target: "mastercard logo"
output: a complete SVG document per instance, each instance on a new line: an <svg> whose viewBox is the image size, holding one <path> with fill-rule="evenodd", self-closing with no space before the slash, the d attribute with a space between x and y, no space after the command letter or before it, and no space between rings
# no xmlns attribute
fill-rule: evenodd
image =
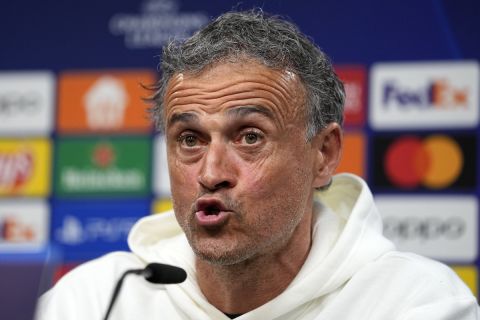
<svg viewBox="0 0 480 320"><path fill-rule="evenodd" d="M421 186L433 189L439 189L447 187L455 183L462 172L464 165L464 156L461 146L451 137L444 135L431 135L426 137L406 136L395 140L388 148L385 153L384 159L384 166L385 174L391 182L399 187L408 188L415 188Z"/></svg>

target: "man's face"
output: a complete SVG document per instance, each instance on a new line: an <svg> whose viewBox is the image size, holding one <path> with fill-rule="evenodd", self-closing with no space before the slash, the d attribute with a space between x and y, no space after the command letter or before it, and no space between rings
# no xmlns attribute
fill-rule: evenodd
<svg viewBox="0 0 480 320"><path fill-rule="evenodd" d="M288 243L298 228L298 224L311 214L315 155L319 152L305 138L304 90L297 76L287 71L273 70L253 61L234 63L220 63L198 74L178 74L170 80L165 97L165 113L168 162L170 174L172 195L176 217L197 256L212 263L227 265L241 262L260 255L274 253Z"/></svg>

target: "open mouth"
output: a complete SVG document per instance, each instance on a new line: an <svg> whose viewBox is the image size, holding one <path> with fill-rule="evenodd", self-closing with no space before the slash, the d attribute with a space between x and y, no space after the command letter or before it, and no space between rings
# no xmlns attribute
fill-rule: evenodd
<svg viewBox="0 0 480 320"><path fill-rule="evenodd" d="M198 199L196 205L196 210L198 211L202 211L207 215L217 215L222 211L228 211L227 209L220 200L214 199Z"/></svg>
<svg viewBox="0 0 480 320"><path fill-rule="evenodd" d="M195 217L198 224L207 228L218 228L226 224L229 218L231 212L226 208L220 200L214 199L204 199L206 198L197 200Z"/></svg>
<svg viewBox="0 0 480 320"><path fill-rule="evenodd" d="M206 207L204 210L206 215L218 215L220 211L221 211L219 207L215 205L213 205Z"/></svg>

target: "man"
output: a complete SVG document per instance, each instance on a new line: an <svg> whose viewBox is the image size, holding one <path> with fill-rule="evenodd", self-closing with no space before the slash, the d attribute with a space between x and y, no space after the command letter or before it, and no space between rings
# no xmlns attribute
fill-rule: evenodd
<svg viewBox="0 0 480 320"><path fill-rule="evenodd" d="M165 214L144 218L131 231L128 242L133 253L114 253L83 265L64 277L40 302L37 319L100 319L106 311L114 284L125 270L144 267L147 263L158 262L181 266L189 276L184 283L176 285L153 285L136 276L128 278L112 313L111 319L335 319L402 319L478 319L479 313L475 298L450 269L439 263L414 255L395 251L392 243L382 236L380 215L375 208L371 194L363 179L347 174L332 177L341 155L344 91L326 56L290 22L255 11L225 13L186 41L165 46L162 60L162 75L154 99L153 118L165 132L174 211ZM319 189L318 201L313 198Z"/></svg>

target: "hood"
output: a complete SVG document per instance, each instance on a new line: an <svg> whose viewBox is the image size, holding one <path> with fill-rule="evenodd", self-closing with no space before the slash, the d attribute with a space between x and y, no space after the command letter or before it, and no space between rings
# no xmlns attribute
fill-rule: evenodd
<svg viewBox="0 0 480 320"><path fill-rule="evenodd" d="M147 262L154 261L158 258L159 251L158 253L159 246L162 246L164 240L168 240L184 236L184 234L175 217L173 210L171 210L166 212L147 216L139 220L132 228L128 237L128 244L132 252Z"/></svg>
<svg viewBox="0 0 480 320"><path fill-rule="evenodd" d="M280 295L266 304L244 315L243 319L249 319L248 315L252 313L256 319L271 319L279 317L312 300L328 295L344 285L358 270L368 263L375 260L385 253L394 249L393 244L382 235L382 221L373 201L373 197L366 183L360 178L351 174L339 174L334 177L330 188L316 194L315 217L312 248L307 259L299 273L286 290ZM175 264L185 268L188 274L189 284L184 285L184 296L194 300L196 305L201 307L203 297L195 282L194 255L181 229L177 223L174 214L170 212L149 216L142 219L134 226L129 236L128 242L131 249L136 255L147 262L156 261ZM202 308L211 318L213 313L218 313L218 310L210 307ZM193 295L189 290L197 291ZM176 296L180 296L177 291Z"/></svg>

